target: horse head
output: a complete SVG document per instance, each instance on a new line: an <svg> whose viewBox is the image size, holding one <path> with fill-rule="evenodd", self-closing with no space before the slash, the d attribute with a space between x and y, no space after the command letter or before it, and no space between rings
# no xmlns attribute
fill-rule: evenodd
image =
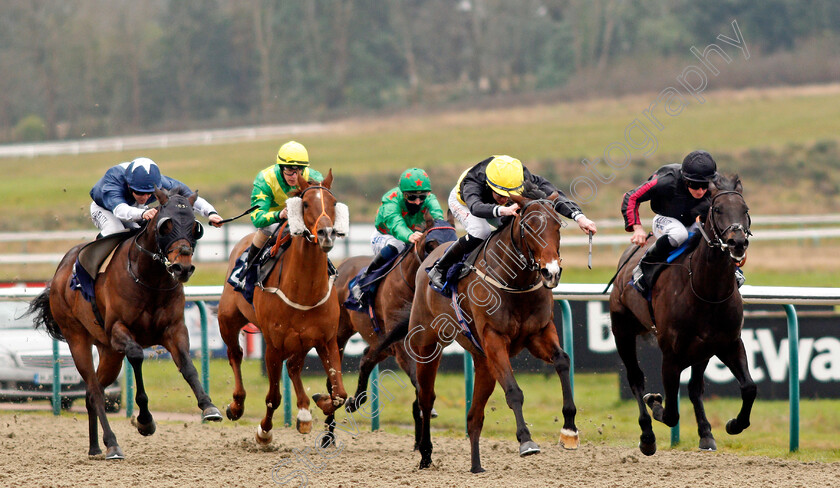
<svg viewBox="0 0 840 488"><path fill-rule="evenodd" d="M721 176L709 186L711 203L705 224L706 230L712 234L711 245L729 253L730 258L737 263L744 260L749 242L751 220L748 213L749 209L742 194L742 183L737 175Z"/></svg>
<svg viewBox="0 0 840 488"><path fill-rule="evenodd" d="M148 228L153 229L158 255L165 266L168 273L177 281L184 283L188 281L196 268L192 263L192 258L197 240L201 238L204 232L203 227L195 218L193 212L193 205L198 197L198 193L190 193L187 189L180 187L169 191L159 188L155 188L155 195L159 203L158 211L154 219L148 223Z"/></svg>
<svg viewBox="0 0 840 488"><path fill-rule="evenodd" d="M425 224L422 238L415 243L415 249L417 256L421 262L435 249L444 243L457 240L457 236L454 225L454 217L450 211L447 211L447 220L439 220L432 217L430 213L424 210L424 216Z"/></svg>
<svg viewBox="0 0 840 488"><path fill-rule="evenodd" d="M337 237L343 237L347 234L349 226L349 213L346 205L338 202L330 190L333 179L331 168L326 178L319 184L311 184L304 180L299 183L298 200L294 198L287 199L290 232L294 235L304 235L308 241L318 244L325 253L329 252L334 246Z"/></svg>
<svg viewBox="0 0 840 488"><path fill-rule="evenodd" d="M527 252L526 265L539 270L543 285L547 288L554 288L559 282L562 270L560 266L561 260L559 254L560 230L563 224L553 206L552 202L543 198L532 199L525 196L511 195L511 199L520 206L519 215L513 223L511 232L515 234L515 228L519 229L519 240L524 249L519 253ZM516 240L512 235L512 242L516 248Z"/></svg>

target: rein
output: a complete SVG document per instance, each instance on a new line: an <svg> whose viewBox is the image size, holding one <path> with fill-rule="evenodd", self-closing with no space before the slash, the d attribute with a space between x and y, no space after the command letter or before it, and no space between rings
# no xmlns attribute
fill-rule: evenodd
<svg viewBox="0 0 840 488"><path fill-rule="evenodd" d="M522 222L522 218L525 210L533 204L541 204L550 201L543 199L533 200L522 207L520 213L517 217L519 220L519 237L528 253L527 258L517 245L514 232L514 227L516 223L516 218L509 224L511 245L519 260L525 264L528 271L533 272L540 270L539 264L534 257L533 252L527 244L525 240L524 229ZM469 270L476 273L481 279L499 289L511 293L527 293L535 291L543 286L542 279L539 275L533 285L522 287L512 287L504 284L493 278L480 270L475 266L471 264ZM486 261L486 251L492 237L491 235L482 246ZM493 235L501 235L499 231Z"/></svg>
<svg viewBox="0 0 840 488"><path fill-rule="evenodd" d="M148 289L158 291L172 291L182 284L168 273L166 273L171 279L175 281L175 285L169 288L161 288L153 287L143 282L139 276L134 271L131 266L132 261L131 256L131 246L128 251L127 262L127 271L134 282ZM170 264L171 264L166 256L162 252L154 253L141 246L138 240L140 236L148 230L149 226L147 224L133 239L133 246L147 255L154 261L160 262L166 270Z"/></svg>
<svg viewBox="0 0 840 488"><path fill-rule="evenodd" d="M321 205L322 209L320 215L314 220L316 226L321 217L329 217L326 213L325 206L323 203L323 194L324 190L334 197L334 195L331 190L321 185L314 185L308 187L301 192L298 196L302 199L306 192L313 189L318 189L321 195ZM308 242L318 244L318 240L317 233L311 230L307 227L305 227L305 232L304 236Z"/></svg>

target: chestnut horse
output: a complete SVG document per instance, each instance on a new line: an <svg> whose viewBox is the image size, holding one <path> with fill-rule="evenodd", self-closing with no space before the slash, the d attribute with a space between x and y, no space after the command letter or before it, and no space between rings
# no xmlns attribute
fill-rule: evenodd
<svg viewBox="0 0 840 488"><path fill-rule="evenodd" d="M255 288L252 307L229 283L225 283L218 310L218 318L221 336L227 346L229 360L235 379L233 398L226 411L229 420L237 420L243 415L246 393L242 382L241 367L243 352L239 344L239 332L249 321L260 329L266 344L265 361L269 382L265 415L257 429L256 439L259 444L268 444L272 441L273 413L281 404L280 381L283 361L287 359L288 372L295 389L298 410L297 429L302 433L310 432L312 425L309 400L300 377L306 354L312 347L316 349L332 387L327 395L314 395L313 399L331 422L333 412L346 401L347 395L343 385L339 349L336 339L339 305L333 277L329 275L327 253L334 245L336 237L345 235L349 224L346 206L337 202L330 189L333 179L331 171L320 185L301 181L298 196L287 201L291 243L261 287ZM238 258L253 240L251 234L239 241L231 253L227 275L231 274Z"/></svg>
<svg viewBox="0 0 840 488"><path fill-rule="evenodd" d="M522 413L524 396L513 375L510 358L526 348L536 357L553 365L560 379L562 389L564 422L560 437L566 449L576 449L580 443L575 421L576 410L569 377L570 359L561 347L553 319L553 299L551 290L559 281L561 273L559 251L561 221L551 201L511 195L512 199L521 207L519 213L488 238L469 274L457 283L456 300L448 299L432 289L426 273L416 273L416 289L404 344L416 362L419 404L422 417L422 430L419 448L421 455L420 469L427 468L432 464L432 445L430 433L431 412L435 399L434 384L441 357L442 347L455 340L471 353L475 362L475 383L472 402L467 418L471 450L471 472L484 472L480 461L479 440L484 421L484 410L497 382L503 387L507 404L514 412L520 456L538 453L540 448L532 439ZM441 246L427 257L421 266L426 270L446 250ZM466 335L458 323L465 323L475 342Z"/></svg>
<svg viewBox="0 0 840 488"><path fill-rule="evenodd" d="M375 294L374 303L374 313L377 318L379 331L375 329L368 313L351 310L342 307L339 320L338 342L342 355L347 342L354 333L359 332L367 343L371 346L361 360L359 378L356 394L347 401L347 410L353 412L365 402L369 376L373 367L391 355L395 356L398 365L406 372L415 388L417 387L415 362L406 352L401 343L375 354L369 352L375 350L387 333L391 332L402 317L413 299L415 276L422 260L433 250L443 243L457 239L452 214L448 213L447 220L435 220L426 212L423 237L414 244L409 244L397 259L390 271L382 277ZM349 295L348 282L370 263L371 257L360 256L345 260L339 267L337 281L339 301L343 304ZM420 424L419 405L416 399L412 410L415 423L416 443L419 443Z"/></svg>
<svg viewBox="0 0 840 488"><path fill-rule="evenodd" d="M644 253L637 253L619 270L610 299L610 312L617 350L627 370L627 379L638 404L641 433L639 448L647 456L656 452L656 442L647 408L651 408L654 418L673 428L679 421L678 403L680 372L691 366L691 375L688 387L689 397L694 407L701 450L716 450L716 444L703 406L704 372L711 357L716 356L730 369L740 386L742 405L737 417L726 423L726 431L733 436L750 426L750 413L756 394L756 387L750 375L741 332L743 320L743 303L734 276L736 264L745 259L750 225L748 208L742 195L742 185L737 176L720 178L710 185L711 206L700 231L704 239L695 250L681 255L662 271L653 287L650 305L631 284L632 270ZM662 395L654 393L645 394L644 374L639 366L636 353L636 335L655 333L662 356L661 370L665 396L664 409ZM631 246L624 253L619 262L625 262L637 246Z"/></svg>
<svg viewBox="0 0 840 488"><path fill-rule="evenodd" d="M30 305L29 312L35 315L35 327L43 325L52 337L67 341L75 364L86 384L86 404L89 420L89 456L102 454L97 437L97 418L102 427L107 459L123 459L124 455L107 420L103 388L116 381L125 356L133 367L137 387L136 400L139 410L135 425L142 435L152 435L157 428L149 409L142 374L143 348L162 344L170 353L179 370L195 394L204 421L222 421L221 415L201 386L197 372L189 356L189 338L184 319L185 297L183 287L195 269L192 258L196 241L203 232L192 211L197 192L188 197L176 190L171 193L156 188L155 195L159 203L158 212L135 236L122 242L116 249L110 263L95 281L95 304L104 323L100 324L92 306L70 283L81 245L75 246L62 259L54 276L45 289ZM99 365L94 369L92 352L93 344L99 352Z"/></svg>

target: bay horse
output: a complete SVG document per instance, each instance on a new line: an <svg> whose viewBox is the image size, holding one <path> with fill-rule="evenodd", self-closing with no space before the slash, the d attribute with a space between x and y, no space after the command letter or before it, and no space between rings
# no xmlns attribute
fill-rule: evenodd
<svg viewBox="0 0 840 488"><path fill-rule="evenodd" d="M484 472L480 461L479 440L484 421L484 410L497 382L503 387L507 404L513 411L516 421L516 435L521 456L539 453L539 446L533 441L522 412L524 397L512 371L510 358L526 348L536 357L553 365L561 381L564 423L559 436L566 449L577 449L580 437L575 422L576 410L569 376L570 358L561 348L553 319L553 299L551 289L557 285L561 275L559 249L561 221L550 200L511 195L512 200L521 207L519 213L508 221L487 239L468 275L460 280L452 300L431 289L427 273L417 273L415 283L416 289L403 344L416 361L418 397L422 420L422 429L419 449L421 454L420 469L428 468L432 462L432 445L430 432L431 412L435 398L434 384L443 347L455 340L471 353L475 364L475 382L472 403L467 419L471 450L471 473ZM440 246L425 259L422 265L426 270L443 254L446 246ZM399 339L399 335L389 333L389 340ZM470 339L460 323L469 330Z"/></svg>
<svg viewBox="0 0 840 488"><path fill-rule="evenodd" d="M389 356L394 356L400 368L405 371L413 386L417 388L415 361L405 350L402 344L396 344L384 350L377 351L377 347L404 317L406 309L410 306L415 290L415 276L423 259L432 251L443 243L457 239L452 214L448 212L446 220L436 220L426 211L423 235L415 244L409 244L397 259L392 268L381 280L375 293L373 309L378 322L375 327L369 314L341 307L338 330L338 342L342 355L347 342L354 333L359 332L370 346L361 360L356 394L347 400L347 411L354 412L366 401L369 375L374 367ZM348 282L370 263L371 257L359 256L345 260L338 268L337 282L339 302L343 304L349 295ZM416 399L411 407L415 425L415 441L419 444L420 424L419 404Z"/></svg>
<svg viewBox="0 0 840 488"><path fill-rule="evenodd" d="M198 195L180 187L170 192L157 188L154 193L159 203L157 214L136 235L118 244L110 263L95 281L95 308L70 283L82 244L75 246L62 259L54 276L41 294L32 301L28 312L35 316L35 327L44 326L53 338L67 341L75 364L86 384L86 405L89 421L89 457L102 454L97 437L97 418L102 427L107 459L123 459L124 455L107 420L103 388L116 380L125 356L133 368L136 382L136 402L140 410L135 423L140 434L147 436L155 432L156 426L148 407L142 372L143 348L158 345L165 347L197 398L203 421L222 421L220 413L200 384L197 372L189 356L189 336L184 320L185 296L183 286L195 269L192 259L196 242L204 231L193 215L193 205ZM92 349L95 344L99 352L99 365L94 369Z"/></svg>
<svg viewBox="0 0 840 488"><path fill-rule="evenodd" d="M265 416L257 427L256 442L264 446L272 441L273 413L281 404L280 381L283 361L287 359L288 372L295 389L298 410L296 425L299 432L308 433L313 426L309 400L300 377L307 351L315 347L332 387L326 395L315 394L313 398L330 423L335 410L346 401L347 395L343 385L337 334L339 305L333 277L329 275L327 253L333 248L336 238L345 236L349 224L347 206L338 202L330 190L333 177L331 171L320 185L301 180L297 197L287 200L291 243L262 285L254 289L253 306L226 281L218 308L218 319L221 336L227 346L229 362L233 370L235 381L233 400L227 407L226 414L231 421L242 417L246 395L241 376L242 349L239 343L239 331L250 322L261 330L266 346L264 358L269 381ZM242 238L231 252L227 275L231 274L238 258L252 241L252 234Z"/></svg>
<svg viewBox="0 0 840 488"><path fill-rule="evenodd" d="M704 239L695 250L682 254L662 271L653 287L650 304L630 283L633 268L644 253L631 254L638 248L630 245L619 261L627 263L618 272L610 298L610 313L617 350L626 368L628 381L639 408L639 424L642 431L638 448L647 456L656 452L656 442L647 408L651 408L654 418L670 427L676 426L679 420L678 399L680 372L690 366L691 373L688 389L698 427L700 450L716 450L716 444L703 406L704 372L711 357L716 356L730 369L740 386L742 405L737 417L726 422L726 432L732 435L738 434L750 425L750 412L756 396L756 386L750 375L741 332L743 321L743 304L734 276L736 264L745 259L750 231L750 220L739 177L720 177L709 186L711 203L700 231ZM645 393L645 379L638 363L636 351L636 335L654 334L662 353L661 369L665 401L659 393Z"/></svg>

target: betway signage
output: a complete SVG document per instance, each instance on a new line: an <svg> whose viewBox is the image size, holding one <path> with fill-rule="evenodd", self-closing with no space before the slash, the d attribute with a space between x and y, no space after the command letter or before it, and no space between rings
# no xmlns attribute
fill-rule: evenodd
<svg viewBox="0 0 840 488"><path fill-rule="evenodd" d="M840 322L832 307L798 307L799 339L799 374L801 397L806 398L840 398ZM760 398L786 399L788 395L789 342L787 338L787 324L783 308L777 305L746 305L745 310L745 322L742 335L752 378L758 386ZM617 354L611 330L607 302L571 302L575 337L575 372L621 370L622 397L630 397L623 366ZM716 357L711 359L705 373L707 395L740 396L738 385L731 373ZM653 336L638 339L640 364L645 373L648 391L661 391L660 355ZM686 386L691 370L686 369L681 375L681 383ZM560 309L555 309L555 317L560 318Z"/></svg>

